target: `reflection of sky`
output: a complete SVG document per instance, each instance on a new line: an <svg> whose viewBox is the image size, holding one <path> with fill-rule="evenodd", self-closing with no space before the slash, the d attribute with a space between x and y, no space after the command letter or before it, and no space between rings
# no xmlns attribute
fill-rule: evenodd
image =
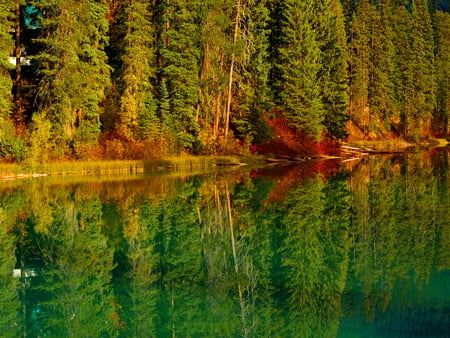
<svg viewBox="0 0 450 338"><path fill-rule="evenodd" d="M38 17L42 16L42 14L36 7L29 4L27 4L23 9L23 16L24 22L27 27L27 28L34 29L41 27L37 20Z"/></svg>

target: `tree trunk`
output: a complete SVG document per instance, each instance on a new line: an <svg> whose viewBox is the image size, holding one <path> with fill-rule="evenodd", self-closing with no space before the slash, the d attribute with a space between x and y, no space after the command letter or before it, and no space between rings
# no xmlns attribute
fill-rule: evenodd
<svg viewBox="0 0 450 338"><path fill-rule="evenodd" d="M235 49L238 36L239 29L239 25L241 13L241 0L237 0L235 22L233 38L233 43L232 47L233 49L231 57L231 61L229 75L228 87L227 102L226 112L225 131L225 138L227 138L229 130L230 118L231 105L232 93L233 78L236 53Z"/></svg>
<svg viewBox="0 0 450 338"><path fill-rule="evenodd" d="M24 122L23 112L22 95L22 89L21 66L21 29L20 0L15 0L15 12L14 10L15 17L15 22L14 26L15 34L15 47L14 54L16 65L15 72L16 70L15 79L15 90L14 94L15 110L14 123L15 121L16 126L22 125Z"/></svg>

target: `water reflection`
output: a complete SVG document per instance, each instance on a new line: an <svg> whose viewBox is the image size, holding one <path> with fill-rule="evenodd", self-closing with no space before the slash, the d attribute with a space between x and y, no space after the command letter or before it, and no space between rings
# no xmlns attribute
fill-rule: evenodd
<svg viewBox="0 0 450 338"><path fill-rule="evenodd" d="M0 185L0 313L0 327L3 336L54 337L58 336L141 337L193 336L246 337L354 337L445 336L449 330L450 228L448 185L448 154L444 152L393 157L372 157L339 166L332 162L320 162L300 167L276 167L257 170L226 172L193 177L171 176L130 177L126 180L59 182L32 181L28 183ZM21 277L13 278L13 269L20 269ZM25 271L35 271L36 276L26 277Z"/></svg>

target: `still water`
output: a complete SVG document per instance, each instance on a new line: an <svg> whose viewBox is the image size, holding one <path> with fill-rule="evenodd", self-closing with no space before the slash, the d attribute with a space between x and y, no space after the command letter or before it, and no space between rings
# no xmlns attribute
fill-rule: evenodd
<svg viewBox="0 0 450 338"><path fill-rule="evenodd" d="M253 169L225 170L197 175L172 173L122 177L43 179L0 183L0 337L395 337L448 337L450 330L450 211L448 152L372 157L343 163L327 161L295 166L281 166Z"/></svg>

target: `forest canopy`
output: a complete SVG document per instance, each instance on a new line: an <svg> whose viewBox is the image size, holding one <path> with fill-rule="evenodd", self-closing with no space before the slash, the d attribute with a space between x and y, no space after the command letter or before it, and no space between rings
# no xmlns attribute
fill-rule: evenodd
<svg viewBox="0 0 450 338"><path fill-rule="evenodd" d="M270 128L271 121L278 120L299 137L316 142L324 138L340 141L348 136L364 139L399 137L414 141L447 136L450 107L450 22L449 0L169 0L0 0L0 157L5 160L38 163L56 159L141 158L184 152L208 154L246 152L278 135Z"/></svg>

